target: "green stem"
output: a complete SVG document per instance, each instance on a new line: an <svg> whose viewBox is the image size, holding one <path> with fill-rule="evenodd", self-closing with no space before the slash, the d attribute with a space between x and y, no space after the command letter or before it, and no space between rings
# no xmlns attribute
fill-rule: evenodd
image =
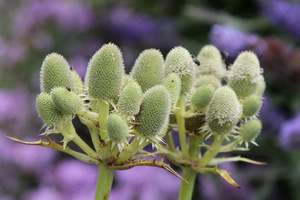
<svg viewBox="0 0 300 200"><path fill-rule="evenodd" d="M190 168L185 167L185 168L182 169L183 173L182 175L185 180L189 182L188 183L184 181L181 182L181 186L178 200L191 200L192 198L195 181L197 173L197 172Z"/></svg>
<svg viewBox="0 0 300 200"><path fill-rule="evenodd" d="M189 156L188 151L186 138L185 121L184 117L183 117L185 113L185 96L183 95L181 95L178 101L177 106L178 108L175 113L176 118L178 127L179 135L180 144L181 148L182 154L184 158L188 158Z"/></svg>
<svg viewBox="0 0 300 200"><path fill-rule="evenodd" d="M201 159L200 160L198 164L201 167L205 167L212 159L216 157L216 156L219 152L221 148L221 146L224 138L223 134L222 136L218 136L218 135L214 137L214 141L213 143L205 153Z"/></svg>
<svg viewBox="0 0 300 200"><path fill-rule="evenodd" d="M165 137L167 142L167 144L169 148L170 151L175 152L176 150L176 149L173 138L172 134L172 130L168 132L167 132Z"/></svg>
<svg viewBox="0 0 300 200"><path fill-rule="evenodd" d="M114 169L110 169L105 165L99 165L99 169L98 176L97 185L96 189L95 200L108 200L110 195L112 185L114 176Z"/></svg>
<svg viewBox="0 0 300 200"><path fill-rule="evenodd" d="M192 160L197 161L199 159L200 149L201 147L200 146L201 142L202 144L203 138L204 137L195 135L190 135L189 146L189 153L191 157Z"/></svg>
<svg viewBox="0 0 300 200"><path fill-rule="evenodd" d="M106 121L109 115L109 103L106 101L102 99L101 98L98 102L99 109L99 113L98 120L100 127L100 133L101 139L105 141L108 138L106 130Z"/></svg>

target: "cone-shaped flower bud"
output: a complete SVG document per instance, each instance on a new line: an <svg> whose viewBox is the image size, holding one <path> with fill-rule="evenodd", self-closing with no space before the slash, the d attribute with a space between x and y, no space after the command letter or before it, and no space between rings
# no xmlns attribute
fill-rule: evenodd
<svg viewBox="0 0 300 200"><path fill-rule="evenodd" d="M245 98L242 104L243 106L243 113L244 117L250 117L255 115L258 114L259 111L262 105L262 103L261 98L255 95L252 95Z"/></svg>
<svg viewBox="0 0 300 200"><path fill-rule="evenodd" d="M168 75L164 81L164 85L167 90L168 90L170 94L171 102L172 106L176 106L180 95L181 89L181 84L180 77L175 73L170 73L172 74Z"/></svg>
<svg viewBox="0 0 300 200"><path fill-rule="evenodd" d="M172 49L168 54L166 58L165 65L165 77L169 75L170 73L174 73L178 74L181 80L181 94L183 94L187 92L191 89L192 85L193 77L192 75L195 64L189 52L184 48L179 46Z"/></svg>
<svg viewBox="0 0 300 200"><path fill-rule="evenodd" d="M223 63L222 61L222 57L219 51L215 46L211 45L205 45L200 51L197 57L201 64L198 66L196 71L201 74L209 74L214 75L219 78L221 78L223 77L225 72L225 68Z"/></svg>
<svg viewBox="0 0 300 200"><path fill-rule="evenodd" d="M231 68L229 78L229 85L236 93L239 98L243 98L254 93L258 84L259 83L261 78L260 73L261 73L259 61L256 55L252 52L247 51L241 53L234 62Z"/></svg>
<svg viewBox="0 0 300 200"><path fill-rule="evenodd" d="M254 142L254 141L256 138L261 132L262 128L262 124L260 120L258 119L253 119L242 125L240 133L241 135L242 140L246 142Z"/></svg>
<svg viewBox="0 0 300 200"><path fill-rule="evenodd" d="M80 94L83 90L84 87L83 84L82 80L78 73L74 70L72 72L75 85L75 91L73 91L77 94Z"/></svg>
<svg viewBox="0 0 300 200"><path fill-rule="evenodd" d="M123 61L122 54L120 50L115 44L110 43L105 45L99 50L95 53L90 61L87 69L87 73L85 78L85 82L89 95L94 98L110 99L114 97L121 89L124 72L124 66Z"/></svg>
<svg viewBox="0 0 300 200"><path fill-rule="evenodd" d="M220 79L219 79L214 75L200 75L195 81L194 87L197 88L201 87L201 86L210 84L211 85L216 89L220 87L221 86L221 82Z"/></svg>
<svg viewBox="0 0 300 200"><path fill-rule="evenodd" d="M165 125L165 122L169 116L170 112L171 103L170 99L170 95L168 91L164 86L159 85L153 87L146 91L143 97L143 101L141 106L140 113L136 116L136 120L137 124L135 127L138 133L142 135L142 136L155 138L161 131Z"/></svg>
<svg viewBox="0 0 300 200"><path fill-rule="evenodd" d="M216 90L212 99L206 110L206 120L208 124L209 129L212 133L219 134L225 134L229 133L237 122L241 114L241 106L234 91L230 88L228 86L225 86L221 87Z"/></svg>
<svg viewBox="0 0 300 200"><path fill-rule="evenodd" d="M63 56L56 53L52 53L48 55L47 55L43 62L41 69L40 76L40 82L41 92L51 93L49 92L55 87L67 87L74 91L75 87L75 84L73 80L73 76L68 63L64 57Z"/></svg>
<svg viewBox="0 0 300 200"><path fill-rule="evenodd" d="M192 105L199 110L204 110L206 107L210 102L214 94L215 90L215 89L212 85L208 84L210 85L205 85L198 88L193 95L191 101Z"/></svg>
<svg viewBox="0 0 300 200"><path fill-rule="evenodd" d="M73 92L68 90L68 89L61 87L55 87L57 88L53 88L50 94L51 94L51 99L54 104L61 113L66 114L74 114L79 111L83 108L83 103L78 95Z"/></svg>
<svg viewBox="0 0 300 200"><path fill-rule="evenodd" d="M164 74L163 66L164 62L163 56L159 50L153 49L147 49L142 52L137 59L132 70L131 75L138 83L141 87L143 92L152 87L156 85L161 84L163 80Z"/></svg>
<svg viewBox="0 0 300 200"><path fill-rule="evenodd" d="M39 114L43 121L46 126L50 127L54 125L55 125L55 123L61 119L63 115L55 106L51 100L50 94L46 93L42 93L37 96L36 103Z"/></svg>
<svg viewBox="0 0 300 200"><path fill-rule="evenodd" d="M122 91L117 104L117 108L121 110L120 111L128 115L134 115L138 114L139 110L140 110L140 106L142 98L142 91L140 86L135 82L130 82L132 83L128 83L127 85Z"/></svg>
<svg viewBox="0 0 300 200"><path fill-rule="evenodd" d="M120 115L116 113L111 113L107 119L106 123L108 136L110 140L114 143L118 144L119 143L123 143L126 139L126 138L129 134L129 128L127 123L125 119Z"/></svg>

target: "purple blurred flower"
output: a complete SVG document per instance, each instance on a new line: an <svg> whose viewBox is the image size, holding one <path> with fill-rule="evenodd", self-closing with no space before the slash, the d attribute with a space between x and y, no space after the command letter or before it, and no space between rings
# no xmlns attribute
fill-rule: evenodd
<svg viewBox="0 0 300 200"><path fill-rule="evenodd" d="M274 24L284 29L293 35L299 40L300 40L300 27L297 25L300 24L300 4L299 2L295 2L283 0L268 0L260 5L262 13Z"/></svg>
<svg viewBox="0 0 300 200"><path fill-rule="evenodd" d="M55 200L62 200L69 199L65 197L59 192L54 188L48 187L41 187L36 190L30 191L24 194L22 198L22 199L27 200Z"/></svg>
<svg viewBox="0 0 300 200"><path fill-rule="evenodd" d="M11 42L5 41L5 39L0 36L0 64L3 66L10 66L20 62L26 57L27 53L27 49L20 43L16 41L9 41Z"/></svg>
<svg viewBox="0 0 300 200"><path fill-rule="evenodd" d="M233 28L229 26L221 25L214 25L210 33L209 32L210 41L221 51L227 51L230 55L230 57L234 58L242 51L251 49L251 50L255 51L256 54L261 55L266 48L267 48L265 43L261 41L259 37L257 35L244 32L241 31ZM255 46L255 49L250 48Z"/></svg>
<svg viewBox="0 0 300 200"><path fill-rule="evenodd" d="M282 124L280 131L280 135L279 137L280 143L284 148L291 149L300 149L300 112L292 119L288 120Z"/></svg>

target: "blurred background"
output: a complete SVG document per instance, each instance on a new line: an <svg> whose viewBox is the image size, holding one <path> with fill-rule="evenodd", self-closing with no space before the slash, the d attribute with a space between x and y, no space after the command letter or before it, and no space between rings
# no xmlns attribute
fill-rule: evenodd
<svg viewBox="0 0 300 200"><path fill-rule="evenodd" d="M76 160L68 156L47 148L21 145L8 140L4 135L16 137L29 141L40 140L42 122L39 118L35 106L35 99L39 91L39 71L44 57L51 52L61 53L83 78L89 59L104 43L113 42L122 49L127 73L131 68L139 53L146 48L158 48L165 55L175 46L180 45L188 49L192 54L197 55L202 46L210 43L216 45L220 51L226 51L230 54L228 62L233 62L239 52L246 50L254 51L259 57L265 76L267 87L260 116L263 122L263 131L257 139L258 147L251 145L249 152L236 152L231 155L239 155L269 163L263 167L242 163L225 164L220 167L229 171L234 179L239 183L242 189L234 188L216 176L204 174L197 177L193 199L227 200L238 199L274 199L300 199L300 25L300 2L293 0L251 0L247 1L233 0L205 0L201 1L191 0L150 0L112 1L54 0L0 0L0 200L67 200L82 200L93 199L96 185L97 167ZM111 200L176 200L179 192L180 180L163 170L149 167L138 167L127 171L117 172L111 195ZM78 126L78 132L88 140L88 134L84 127ZM53 137L58 141L63 138Z"/></svg>

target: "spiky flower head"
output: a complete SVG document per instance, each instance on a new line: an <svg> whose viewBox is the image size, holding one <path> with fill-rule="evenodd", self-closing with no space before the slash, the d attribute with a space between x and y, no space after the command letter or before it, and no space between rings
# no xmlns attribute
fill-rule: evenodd
<svg viewBox="0 0 300 200"><path fill-rule="evenodd" d="M260 120L258 119L254 119L252 120L246 122L248 123L243 124L241 127L240 136L243 142L245 142L246 146L247 147L248 147L248 143L250 142L256 145L255 140L257 137L261 132L262 128L262 124Z"/></svg>
<svg viewBox="0 0 300 200"><path fill-rule="evenodd" d="M243 108L243 116L246 117L251 117L257 114L258 114L259 111L262 105L262 103L261 98L255 95L250 95L252 96L248 96L244 99L242 104Z"/></svg>
<svg viewBox="0 0 300 200"><path fill-rule="evenodd" d="M193 75L193 69L195 65L195 64L192 57L188 51L184 48L179 46L174 48L168 53L168 54L166 58L165 65L165 76L167 76L171 73L177 73L181 80L181 94L185 94L185 93L189 92L192 86L193 78L192 73Z"/></svg>
<svg viewBox="0 0 300 200"><path fill-rule="evenodd" d="M230 133L233 128L241 115L241 106L234 91L229 87L227 86L222 86L216 90L212 99L206 110L206 121L208 124L208 128L211 133L216 134L225 134Z"/></svg>
<svg viewBox="0 0 300 200"><path fill-rule="evenodd" d="M88 95L94 98L109 99L113 98L121 89L124 72L124 67L122 54L119 48L115 44L109 43L110 44L103 45L93 56L89 63L85 79L85 83L88 91Z"/></svg>
<svg viewBox="0 0 300 200"><path fill-rule="evenodd" d="M70 91L66 88L60 87L55 87L57 88L53 88L50 94L51 95L51 99L54 104L59 111L64 114L68 114L69 115L74 114L81 110L83 107L83 103L78 95L76 94L72 91Z"/></svg>
<svg viewBox="0 0 300 200"><path fill-rule="evenodd" d="M164 86L158 85L147 90L143 96L142 104L139 113L136 117L137 124L134 129L142 136L153 139L160 139L158 136L165 124L165 121L169 118L171 103L170 99L170 95L167 89Z"/></svg>
<svg viewBox="0 0 300 200"><path fill-rule="evenodd" d="M210 85L205 85L198 88L193 95L191 101L192 105L199 110L204 110L210 102L214 94L215 90L215 89L212 85L208 84Z"/></svg>
<svg viewBox="0 0 300 200"><path fill-rule="evenodd" d="M162 83L164 75L163 68L164 61L162 53L158 50L154 49L147 49L142 52L137 59L132 70L131 75L138 83L141 87L143 92L150 88L154 86Z"/></svg>
<svg viewBox="0 0 300 200"><path fill-rule="evenodd" d="M46 56L44 60L41 68L40 77L40 84L41 92L50 93L51 90L55 87L67 87L71 89L71 90L75 90L75 84L73 80L73 76L68 63L65 58L61 55L56 53L51 53Z"/></svg>
<svg viewBox="0 0 300 200"><path fill-rule="evenodd" d="M169 91L171 100L171 105L175 107L179 98L181 90L181 83L180 78L176 73L172 73L168 75L164 81L164 85L167 90Z"/></svg>
<svg viewBox="0 0 300 200"><path fill-rule="evenodd" d="M36 103L39 114L43 121L45 125L49 127L54 126L61 118L62 120L63 115L55 106L51 100L50 94L48 93L42 93L37 96Z"/></svg>
<svg viewBox="0 0 300 200"><path fill-rule="evenodd" d="M201 75L195 80L194 87L195 88L201 87L201 86L210 84L211 85L216 89L220 87L221 85L221 80L219 79L214 75Z"/></svg>
<svg viewBox="0 0 300 200"><path fill-rule="evenodd" d="M225 72L225 68L223 63L222 61L222 57L219 51L215 46L211 45L207 45L202 48L197 56L197 58L200 62L201 63L199 67L197 67L197 72L198 72L203 75L206 74L214 75L218 78L222 78L223 77Z"/></svg>
<svg viewBox="0 0 300 200"><path fill-rule="evenodd" d="M261 76L261 71L259 61L255 53L249 51L245 51L240 54L234 62L231 68L229 76L229 85L236 93L239 98L243 98L254 93L259 82L260 82Z"/></svg>
<svg viewBox="0 0 300 200"><path fill-rule="evenodd" d="M75 84L75 91L73 91L77 94L81 94L83 90L84 87L83 84L82 80L78 73L74 70L72 70L73 79Z"/></svg>
<svg viewBox="0 0 300 200"><path fill-rule="evenodd" d="M108 137L112 142L112 147L116 145L118 146L119 150L123 149L126 143L128 146L128 143L126 139L129 135L129 128L126 120L120 115L116 113L113 113L109 115L106 122Z"/></svg>
<svg viewBox="0 0 300 200"><path fill-rule="evenodd" d="M138 114L140 109L140 106L142 98L142 91L140 86L134 81L129 83L128 83L124 89L122 91L117 104L117 108L120 109L121 112L132 116Z"/></svg>

